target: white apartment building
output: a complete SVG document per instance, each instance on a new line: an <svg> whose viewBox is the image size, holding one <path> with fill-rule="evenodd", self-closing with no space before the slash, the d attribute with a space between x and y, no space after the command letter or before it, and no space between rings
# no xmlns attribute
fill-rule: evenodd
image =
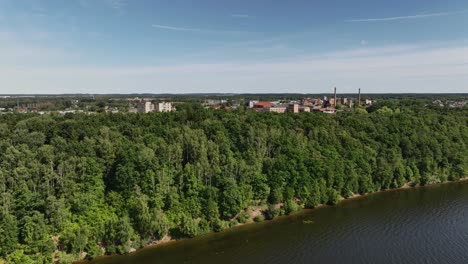
<svg viewBox="0 0 468 264"><path fill-rule="evenodd" d="M154 111L159 112L169 112L173 111L172 103L168 102L160 102L162 103L157 103L155 106Z"/></svg>
<svg viewBox="0 0 468 264"><path fill-rule="evenodd" d="M287 107L281 107L278 106L274 107L269 107L264 109L264 111L271 112L281 113L285 113L287 109Z"/></svg>
<svg viewBox="0 0 468 264"><path fill-rule="evenodd" d="M152 112L154 109L154 105L150 102L142 102L137 105L137 112L141 113L145 113Z"/></svg>

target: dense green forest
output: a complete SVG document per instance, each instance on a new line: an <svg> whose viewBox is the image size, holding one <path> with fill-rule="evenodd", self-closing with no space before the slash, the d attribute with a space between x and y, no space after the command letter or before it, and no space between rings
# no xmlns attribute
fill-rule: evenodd
<svg viewBox="0 0 468 264"><path fill-rule="evenodd" d="M312 208L321 204L335 204L341 198L409 185L421 185L456 180L468 176L468 109L437 109L406 102L406 104L382 103L365 110L331 115L314 113L280 114L244 110L224 111L209 110L190 104L182 105L176 113L117 114L24 115L14 114L0 115L0 258L9 263L69 263L74 260L108 254L128 252L132 248L138 248L169 235L174 238L191 237L249 221L248 208L256 207L264 208L264 217L268 219L302 208Z"/></svg>

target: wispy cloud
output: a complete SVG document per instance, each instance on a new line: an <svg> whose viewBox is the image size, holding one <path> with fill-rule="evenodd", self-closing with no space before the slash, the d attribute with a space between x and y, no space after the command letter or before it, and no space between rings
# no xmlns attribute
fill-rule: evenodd
<svg viewBox="0 0 468 264"><path fill-rule="evenodd" d="M292 50L286 45L280 44L276 44L274 45L265 47L261 47L249 48L245 50L246 52L261 53L268 52L266 53L277 52L282 52Z"/></svg>
<svg viewBox="0 0 468 264"><path fill-rule="evenodd" d="M125 7L127 4L126 0L105 0L105 2L110 8L115 10L116 11L121 14L124 12Z"/></svg>
<svg viewBox="0 0 468 264"><path fill-rule="evenodd" d="M250 18L253 17L247 14L232 14L231 17L236 18Z"/></svg>
<svg viewBox="0 0 468 264"><path fill-rule="evenodd" d="M448 16L467 12L467 10L463 10L465 11L449 12L443 12L435 13L421 14L402 16L387 17L379 18L370 18L356 19L344 20L347 22L375 22L396 21L402 20L419 19L432 17L435 17Z"/></svg>
<svg viewBox="0 0 468 264"><path fill-rule="evenodd" d="M105 7L110 9L119 14L123 14L127 5L127 0L78 0L78 2L77 2L82 8L87 9L91 9L96 7L96 4L100 6L105 6Z"/></svg>
<svg viewBox="0 0 468 264"><path fill-rule="evenodd" d="M120 10L121 9L126 5L126 0L106 0L106 3L112 8Z"/></svg>
<svg viewBox="0 0 468 264"><path fill-rule="evenodd" d="M403 44L399 44L401 45L396 45L375 47L371 48L366 46L358 48L341 50L325 53L318 56L320 58L334 58L338 59L347 58L368 58L378 56L394 56L402 54L409 54L414 53L424 48L417 45Z"/></svg>
<svg viewBox="0 0 468 264"><path fill-rule="evenodd" d="M155 24L153 24L152 27L155 28L168 30L179 31L190 31L194 32L201 31L200 29L192 28L179 27L163 25Z"/></svg>
<svg viewBox="0 0 468 264"><path fill-rule="evenodd" d="M175 31L186 32L195 32L211 34L226 34L235 35L246 34L250 32L241 31L227 30L218 30L206 29L196 28L182 27L166 25L156 24L152 24L151 27L158 29Z"/></svg>

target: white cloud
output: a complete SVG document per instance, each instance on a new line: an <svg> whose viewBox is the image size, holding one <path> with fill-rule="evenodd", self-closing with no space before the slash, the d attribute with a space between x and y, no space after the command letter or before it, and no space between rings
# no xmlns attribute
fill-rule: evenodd
<svg viewBox="0 0 468 264"><path fill-rule="evenodd" d="M360 44L363 46L364 46L368 45L368 41L366 40L361 40Z"/></svg>
<svg viewBox="0 0 468 264"><path fill-rule="evenodd" d="M419 19L433 17L437 17L454 15L468 12L465 9L464 11L452 12L446 12L434 13L422 14L403 16L386 17L380 18L372 18L354 19L346 20L346 22L378 22L393 21L404 20L415 19Z"/></svg>
<svg viewBox="0 0 468 264"><path fill-rule="evenodd" d="M65 50L60 48L52 48L49 44L49 46L33 44L34 40L40 40L48 38L49 34L46 32L35 32L27 37L18 35L18 33L6 31L0 31L0 59L0 66L10 65L12 67L35 67L43 65L59 65L72 59L76 61L78 58L77 54Z"/></svg>
<svg viewBox="0 0 468 264"><path fill-rule="evenodd" d="M159 93L208 92L307 92L311 93L327 92L331 86L337 85L340 92L354 92L356 87L361 87L367 92L468 92L468 47L465 43L460 46L431 47L418 45L399 45L371 48L366 46L358 49L344 50L282 60L278 59L262 63L252 60L234 63L227 61L208 63L193 62L168 66L153 66L127 67L121 65L102 67L87 67L80 63L87 56L48 47L39 47L25 44L19 45L13 33L0 33L0 71L3 75L0 79L0 93L120 93L146 92Z"/></svg>
<svg viewBox="0 0 468 264"><path fill-rule="evenodd" d="M424 47L416 45L408 44L398 44L400 45L383 46L370 48L368 47L361 47L359 48L342 50L330 52L324 55L319 55L322 57L324 56L336 58L343 58L343 57L347 58L362 57L379 56L401 54L409 54L412 52L416 52L424 48Z"/></svg>

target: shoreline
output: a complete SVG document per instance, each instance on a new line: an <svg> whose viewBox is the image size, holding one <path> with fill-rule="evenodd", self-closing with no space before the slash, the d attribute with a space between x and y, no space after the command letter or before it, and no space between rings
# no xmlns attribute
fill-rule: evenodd
<svg viewBox="0 0 468 264"><path fill-rule="evenodd" d="M275 217L274 219L257 222L250 218L249 222L243 223L238 223L236 226L228 227L219 232L214 232L214 231L198 236L191 238L178 238L180 239L171 238L167 235L162 239L125 254L116 254L100 256L89 260L85 259L74 262L73 263L77 264L81 264L90 263L91 261L121 256L130 256L139 253L143 251L157 248L170 245L174 243L201 237L212 234L217 233L224 232L229 230L233 230L237 228L241 228L247 225L257 224L257 223L274 221L274 220L287 217L291 215L306 211L310 211L317 210L323 208L335 206L334 205L320 204L313 208L300 208L299 210L295 211L288 215L283 215ZM443 182L424 185L420 185L410 186L408 183L402 186L397 188L384 190L380 190L375 192L363 194L355 194L347 198L341 197L339 203L337 205L344 201L351 200L366 198L372 195L388 192L398 191L415 188L423 188L436 187L439 185L450 184L468 181L468 177L464 177L459 179L455 181L447 181ZM171 239L166 239L168 237ZM263 213L263 210L260 211Z"/></svg>
<svg viewBox="0 0 468 264"><path fill-rule="evenodd" d="M354 194L354 195L347 198L340 197L340 203L343 201L356 199L363 198L376 194L388 192L399 191L409 189L418 188L422 188L437 187L438 185L451 184L466 181L468 181L468 177L464 177L459 179L455 181L448 181L423 185L419 185L411 186L407 183L401 187L391 189L383 190L376 191L371 193L367 193L362 195L358 194ZM316 209L317 207L315 208L310 208L312 209ZM327 206L329 205L324 205Z"/></svg>

